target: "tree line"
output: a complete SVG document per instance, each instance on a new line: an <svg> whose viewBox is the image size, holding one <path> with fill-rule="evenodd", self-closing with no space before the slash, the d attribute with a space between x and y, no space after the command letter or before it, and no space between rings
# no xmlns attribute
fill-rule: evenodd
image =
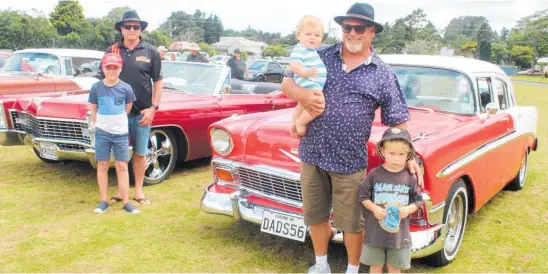
<svg viewBox="0 0 548 274"><path fill-rule="evenodd" d="M513 28L497 31L492 29L487 19L482 16L464 16L453 18L445 28L439 29L434 26L422 9L417 9L407 15L392 22L384 22L384 31L376 36L374 43L378 53L438 54L442 47L453 49L455 55L477 58L499 64L510 64L529 68L538 58L548 56L548 10L543 10L522 18ZM83 8L77 0L60 1L48 16L34 9L35 16L9 9L0 11L0 48L11 50L36 47L75 48L103 50L120 39L120 35L113 27L115 22L119 20L124 12L131 9L126 6L112 9L106 16L99 18L85 18ZM253 41L261 41L270 45L264 52L264 56L286 56L289 52L284 48L294 45L298 42L294 32L284 36L277 32L265 32L249 27L243 30L224 29L221 18L214 14L209 14L196 10L193 14L175 10L156 30L143 30L143 39L156 46L162 45L168 46L175 41L197 42L210 54L215 52L209 45L218 42L221 36L242 36ZM339 37L331 37L326 33L323 44L332 44L340 41Z"/></svg>

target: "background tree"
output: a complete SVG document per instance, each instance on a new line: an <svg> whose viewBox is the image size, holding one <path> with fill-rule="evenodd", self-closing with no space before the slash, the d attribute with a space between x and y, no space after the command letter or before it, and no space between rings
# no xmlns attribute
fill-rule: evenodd
<svg viewBox="0 0 548 274"><path fill-rule="evenodd" d="M85 17L83 12L83 8L78 1L74 0L62 0L64 1L59 1L57 5L51 13L50 16L50 20L53 25L57 30L60 35L65 35L70 33L76 30L75 24L81 24L82 21L85 21Z"/></svg>
<svg viewBox="0 0 548 274"><path fill-rule="evenodd" d="M200 51L203 52L207 53L210 56L214 56L219 54L219 51L214 49L213 47L208 44L204 43L199 43Z"/></svg>
<svg viewBox="0 0 548 274"><path fill-rule="evenodd" d="M275 45L270 45L264 49L263 54L263 56L277 57L278 56L287 56L290 54L285 49L283 45L279 44Z"/></svg>
<svg viewBox="0 0 548 274"><path fill-rule="evenodd" d="M532 47L528 46L521 46L517 45L512 47L510 54L512 62L521 68L529 68L531 65L533 60L534 54L534 50Z"/></svg>
<svg viewBox="0 0 548 274"><path fill-rule="evenodd" d="M496 63L499 64L505 64L508 59L508 52L505 45L501 43L494 43L496 44L492 44L491 55L491 60Z"/></svg>

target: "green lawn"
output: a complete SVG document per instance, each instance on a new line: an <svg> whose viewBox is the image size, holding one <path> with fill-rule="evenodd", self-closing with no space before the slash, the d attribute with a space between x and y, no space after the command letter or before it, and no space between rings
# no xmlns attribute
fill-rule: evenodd
<svg viewBox="0 0 548 274"><path fill-rule="evenodd" d="M141 207L142 213L138 215L125 214L119 204L100 216L93 213L98 197L94 170L87 163L47 164L37 159L28 147L0 147L0 272L304 272L313 261L312 245L308 242L304 244L263 234L257 225L235 223L230 217L207 214L200 211L199 204L203 189L212 180L207 160L177 168L174 175L163 184L146 188L146 194L153 201L152 205ZM455 261L446 267L432 268L414 260L411 272L548 272L548 197L547 171L548 159L548 98L546 92L538 92L539 87L516 85L518 102L523 105L536 105L540 114L538 135L540 140L539 150L531 155L526 189L519 192L502 192L477 213L469 219L461 249ZM332 244L330 248L330 261L333 272L344 272L346 265L346 255L342 245ZM114 173L112 171L110 192L114 192Z"/></svg>
<svg viewBox="0 0 548 274"><path fill-rule="evenodd" d="M548 78L547 78L542 75L531 76L523 75L517 75L515 76L514 76L509 77L513 80L517 80L528 81L544 83L548 83Z"/></svg>

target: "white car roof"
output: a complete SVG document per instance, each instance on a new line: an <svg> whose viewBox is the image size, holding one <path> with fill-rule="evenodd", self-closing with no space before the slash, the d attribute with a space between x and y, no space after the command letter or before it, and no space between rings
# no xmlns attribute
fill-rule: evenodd
<svg viewBox="0 0 548 274"><path fill-rule="evenodd" d="M68 57L72 57L96 59L101 59L105 53L101 51L92 50L76 49L60 49L42 48L37 49L26 49L17 51L12 54L21 53L33 52L38 53L45 53L59 56Z"/></svg>
<svg viewBox="0 0 548 274"><path fill-rule="evenodd" d="M379 57L386 63L390 65L401 65L420 66L456 70L470 75L480 73L497 73L506 76L506 73L496 65L485 61L469 58L448 56L428 55L418 55L396 54L380 54Z"/></svg>

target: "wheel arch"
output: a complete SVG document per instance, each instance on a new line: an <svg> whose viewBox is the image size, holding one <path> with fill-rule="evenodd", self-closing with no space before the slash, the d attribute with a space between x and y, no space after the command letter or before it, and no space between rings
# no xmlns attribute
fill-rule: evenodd
<svg viewBox="0 0 548 274"><path fill-rule="evenodd" d="M471 214L475 212L476 206L476 198L474 185L469 175L464 175L459 178L463 180L467 190L468 194L468 214Z"/></svg>
<svg viewBox="0 0 548 274"><path fill-rule="evenodd" d="M177 163L182 162L186 162L188 158L189 154L189 142L188 137L186 133L182 127L178 125L160 125L156 126L153 126L152 129L159 129L168 130L174 133L175 137L177 140L178 155L177 159Z"/></svg>

